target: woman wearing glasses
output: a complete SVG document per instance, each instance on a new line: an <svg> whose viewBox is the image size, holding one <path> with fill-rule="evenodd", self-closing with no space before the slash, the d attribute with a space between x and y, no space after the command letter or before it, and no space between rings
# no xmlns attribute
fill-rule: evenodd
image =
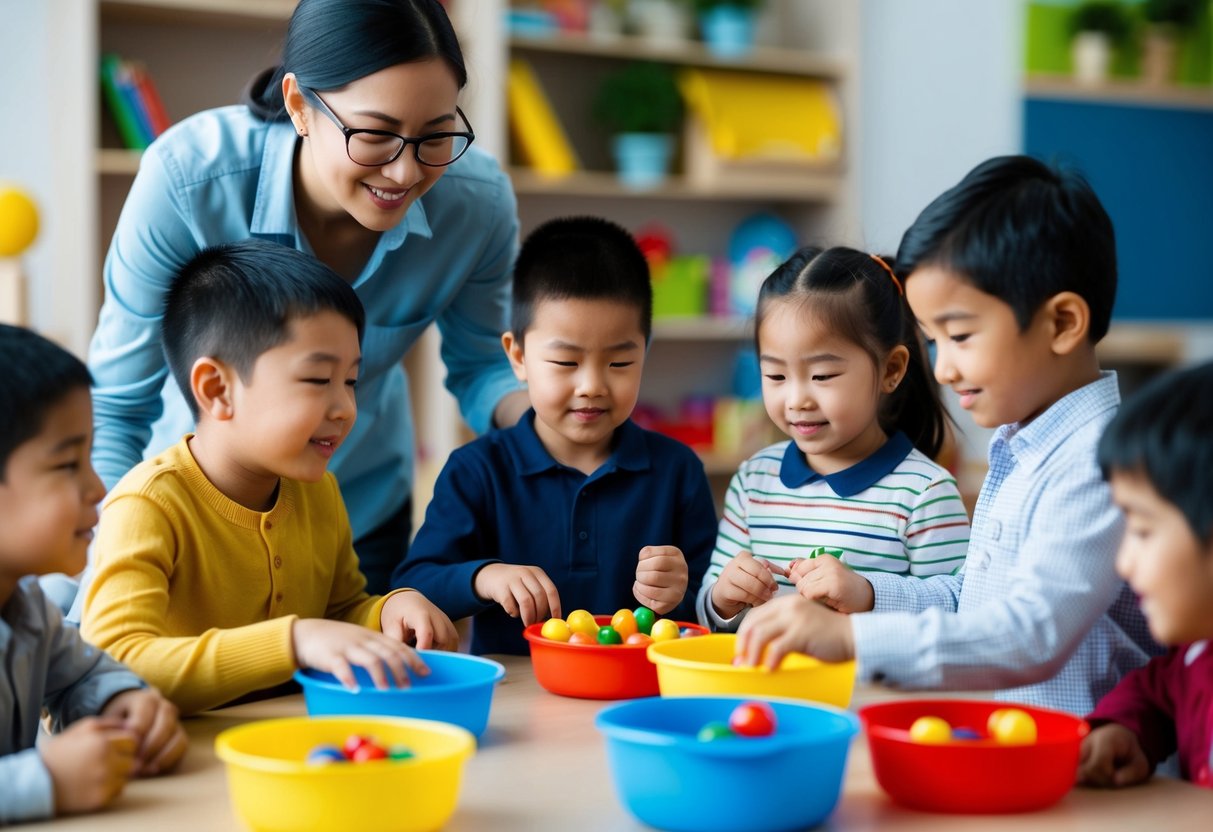
<svg viewBox="0 0 1213 832"><path fill-rule="evenodd" d="M500 348L517 236L516 204L508 179L489 156L470 147L475 135L456 102L467 77L457 36L438 0L301 0L290 21L280 66L255 79L244 104L198 113L168 131L146 151L104 263L105 299L90 350L96 412L94 463L109 488L142 457L172 445L193 427L187 408L166 370L158 333L164 295L177 270L205 246L257 236L311 253L351 282L368 311L358 392L360 417L330 466L341 482L369 592L386 592L391 572L408 547L414 425L401 358L432 321L440 326L447 385L474 431L514 423L527 406Z"/></svg>

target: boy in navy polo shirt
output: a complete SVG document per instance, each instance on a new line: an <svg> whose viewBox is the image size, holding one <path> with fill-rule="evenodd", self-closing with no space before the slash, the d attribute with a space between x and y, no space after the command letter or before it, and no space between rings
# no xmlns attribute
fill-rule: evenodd
<svg viewBox="0 0 1213 832"><path fill-rule="evenodd" d="M552 220L534 231L524 242L515 266L511 328L501 340L517 377L527 383L532 409L512 428L493 432L453 452L440 475L424 520L406 558L393 576L393 587L410 586L422 592L453 619L474 615L472 653L526 653L522 627L579 608L601 615L640 603L667 617L694 620L693 603L715 541L716 512L702 464L689 447L638 427L629 418L637 400L651 325L652 292L647 261L627 231L603 219L580 217Z"/></svg>

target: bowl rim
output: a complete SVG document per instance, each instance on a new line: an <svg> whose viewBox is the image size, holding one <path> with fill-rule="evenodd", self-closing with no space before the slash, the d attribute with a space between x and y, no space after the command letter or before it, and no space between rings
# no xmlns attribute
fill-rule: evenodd
<svg viewBox="0 0 1213 832"><path fill-rule="evenodd" d="M1072 736L1045 738L1029 744L1005 744L988 737L969 740L954 745L950 743L930 744L932 748L996 748L1005 750L1038 748L1042 746L1069 745L1079 741L1091 731L1090 724L1083 718L1061 710L1022 703L998 700L957 697L948 698L936 697L887 700L863 705L856 711L867 735L882 740L905 744L924 745L911 740L909 729L871 723L871 715L900 706L913 705L927 708L944 706L958 702L992 706L996 709L1003 708L1018 708L1031 714L1035 712L1061 718L1073 724L1075 731Z"/></svg>
<svg viewBox="0 0 1213 832"><path fill-rule="evenodd" d="M326 715L322 716L298 716L256 720L223 730L215 737L214 748L216 756L226 764L269 774L349 776L360 771L366 771L368 766L377 767L388 765L413 765L423 762L448 760L453 758L466 759L476 750L476 741L473 734L460 726L444 722L406 717L374 716ZM424 730L434 734L445 734L458 742L450 752L405 760L372 760L353 766L326 766L310 765L304 760L288 760L267 757L239 750L233 747L233 742L244 734L274 728L316 722L356 722L376 724Z"/></svg>
<svg viewBox="0 0 1213 832"><path fill-rule="evenodd" d="M607 738L634 742L653 747L691 751L707 756L722 757L753 757L764 756L792 748L818 747L833 744L843 738L849 745L861 731L861 721L850 710L827 704L789 697L760 696L729 694L703 694L690 696L668 696L646 697L611 704L599 710L594 719L594 727ZM754 737L734 742L702 742L697 737L669 734L615 724L610 721L617 711L640 707L642 703L653 701L674 701L678 700L725 700L741 704L752 701L784 704L795 708L822 711L841 718L847 725L847 730L824 737L796 738L777 734L767 737Z"/></svg>
<svg viewBox="0 0 1213 832"><path fill-rule="evenodd" d="M425 649L415 651L424 659L431 656L458 657L458 661L467 661L496 669L491 679L467 680L435 686L428 686L417 689L421 693L452 693L499 683L506 673L505 666L496 661L479 656L457 652ZM342 692L352 694L340 681L317 678L311 673L329 673L311 668L298 668L292 676L305 690L310 687L331 692ZM385 695L412 690L412 685L406 688L391 687L381 690L372 686L358 692Z"/></svg>
<svg viewBox="0 0 1213 832"><path fill-rule="evenodd" d="M649 660L655 664L684 669L734 674L767 673L772 672L764 666L737 666L714 663L668 655L663 650L669 645L681 643L672 640L664 642L656 642L647 646ZM792 652L787 655L805 659L813 663L812 667L790 668L778 668L779 672L792 673L814 670L819 666L836 667L855 666L855 659L838 662L826 662L799 652ZM736 639L736 633L711 633L696 638L724 641Z"/></svg>
<svg viewBox="0 0 1213 832"><path fill-rule="evenodd" d="M544 622L538 622L524 627L523 636L531 645L538 644L556 649L575 650L585 654L592 650L604 651L608 650L612 653L618 653L622 650L634 652L646 650L655 644L660 644L666 642L652 642L644 644L623 644L615 645L593 644L573 644L566 642L555 641L542 636L541 632ZM692 628L703 631L693 638L701 638L712 634L710 630L697 622L677 621L680 631L684 628ZM609 624L610 616L595 616L595 619L606 618Z"/></svg>

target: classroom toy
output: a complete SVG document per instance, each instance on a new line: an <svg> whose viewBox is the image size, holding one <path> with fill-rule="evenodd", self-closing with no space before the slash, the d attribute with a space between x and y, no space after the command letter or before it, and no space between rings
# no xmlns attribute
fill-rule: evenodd
<svg viewBox="0 0 1213 832"><path fill-rule="evenodd" d="M633 611L639 632L646 635L651 635L651 630L656 618L654 611L644 606L640 606Z"/></svg>
<svg viewBox="0 0 1213 832"><path fill-rule="evenodd" d="M389 747L387 753L388 758L392 760L405 760L412 759L416 756L409 746L397 743Z"/></svg>
<svg viewBox="0 0 1213 832"><path fill-rule="evenodd" d="M915 720L910 727L909 732L912 741L925 744L940 744L948 742L952 737L951 726L944 720L935 716L923 716Z"/></svg>
<svg viewBox="0 0 1213 832"><path fill-rule="evenodd" d="M630 645L646 645L652 643L652 637L644 633L638 632L630 635L626 638L624 643Z"/></svg>
<svg viewBox="0 0 1213 832"><path fill-rule="evenodd" d="M347 758L342 750L330 744L323 744L313 747L309 752L306 759L309 764L316 765L320 765L338 762L345 762Z"/></svg>
<svg viewBox="0 0 1213 832"><path fill-rule="evenodd" d="M773 708L765 702L759 701L747 701L737 706L730 714L728 721L728 726L735 734L746 737L755 737L768 736L774 733L776 726L776 716Z"/></svg>
<svg viewBox="0 0 1213 832"><path fill-rule="evenodd" d="M677 623L669 619L661 619L653 623L650 634L654 642L660 642L679 638L681 632Z"/></svg>
<svg viewBox="0 0 1213 832"><path fill-rule="evenodd" d="M952 739L963 741L980 739L981 735L974 729L965 727L952 728Z"/></svg>
<svg viewBox="0 0 1213 832"><path fill-rule="evenodd" d="M597 625L595 625L595 629L593 634L578 631L571 634L567 643L577 645L595 645L598 643L597 638Z"/></svg>
<svg viewBox="0 0 1213 832"><path fill-rule="evenodd" d="M613 616L611 620L611 626L624 641L631 635L638 632L638 624L632 611L628 609L620 609Z"/></svg>
<svg viewBox="0 0 1213 832"><path fill-rule="evenodd" d="M704 725L697 733L697 739L702 742L708 742L723 739L735 738L737 735L730 727L728 723L721 721L711 721Z"/></svg>
<svg viewBox="0 0 1213 832"><path fill-rule="evenodd" d="M578 609L570 613L566 620L570 630L575 633L581 633L593 636L597 635L598 625L593 615L584 609Z"/></svg>
<svg viewBox="0 0 1213 832"><path fill-rule="evenodd" d="M608 625L604 625L599 628L597 637L600 644L607 645L616 645L624 643L621 636L614 628Z"/></svg>
<svg viewBox="0 0 1213 832"><path fill-rule="evenodd" d="M987 723L987 727L990 737L1005 745L1029 745L1035 743L1037 739L1037 727L1035 721L1027 712L1017 708L995 710L990 716Z"/></svg>
<svg viewBox="0 0 1213 832"><path fill-rule="evenodd" d="M571 634L571 629L563 619L557 618L550 618L544 624L541 630L543 637L562 642L569 641Z"/></svg>

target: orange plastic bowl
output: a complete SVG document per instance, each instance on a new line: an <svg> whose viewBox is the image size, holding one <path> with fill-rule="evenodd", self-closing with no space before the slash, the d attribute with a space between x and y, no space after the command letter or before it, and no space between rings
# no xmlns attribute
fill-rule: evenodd
<svg viewBox="0 0 1213 832"><path fill-rule="evenodd" d="M523 634L529 643L535 676L542 687L552 693L570 697L592 699L626 699L659 695L659 688L656 668L647 657L647 645L582 645L559 642L541 636L542 622L527 626ZM701 635L709 631L697 624L677 621L680 629L690 629ZM611 624L611 616L594 616L600 626Z"/></svg>
<svg viewBox="0 0 1213 832"><path fill-rule="evenodd" d="M898 701L865 706L857 712L866 730L875 778L894 801L906 807L931 812L986 814L1024 812L1043 809L1062 799L1075 783L1081 741L1090 729L1085 721L1066 713L1005 702L948 699ZM1037 727L1037 742L1030 745L1003 745L992 739L956 740L940 746L913 742L908 728L921 716L939 716L955 728L972 728L984 738L987 719L994 709L1016 707L1032 715Z"/></svg>

